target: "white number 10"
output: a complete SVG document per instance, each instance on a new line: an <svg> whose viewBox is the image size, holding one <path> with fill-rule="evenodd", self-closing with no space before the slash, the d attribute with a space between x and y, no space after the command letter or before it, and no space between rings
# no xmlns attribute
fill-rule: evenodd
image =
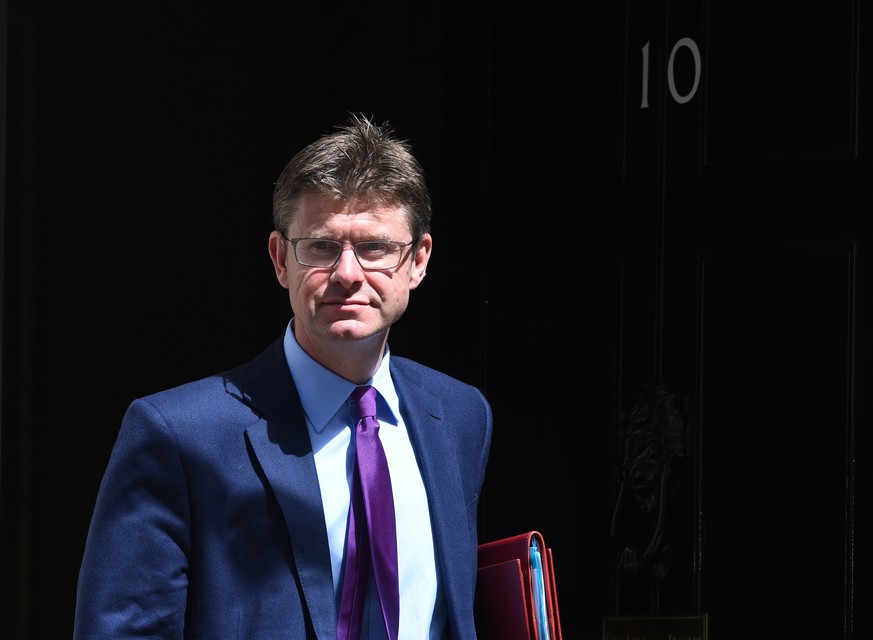
<svg viewBox="0 0 873 640"><path fill-rule="evenodd" d="M701 59L699 50L692 38L684 37L677 41L673 47L669 56L667 68L667 81L669 90L674 100L680 104L685 104L693 98L698 88L701 71ZM674 61L677 51L686 47L692 54L694 61L694 80L691 88L685 95L680 95L675 86L674 67ZM649 44L648 40L641 49L642 57L642 97L640 108L644 109L649 108L648 94L649 90Z"/></svg>

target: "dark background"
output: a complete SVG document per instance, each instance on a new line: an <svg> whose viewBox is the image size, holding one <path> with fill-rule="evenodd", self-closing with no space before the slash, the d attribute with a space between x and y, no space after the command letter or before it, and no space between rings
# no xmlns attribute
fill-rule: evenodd
<svg viewBox="0 0 873 640"><path fill-rule="evenodd" d="M71 637L77 573L96 492L125 408L137 396L232 367L254 356L282 333L289 313L286 293L275 281L267 252L272 184L292 153L356 111L390 122L411 142L428 175L434 202L434 252L428 276L392 335L392 349L482 387L495 408L495 436L480 520L482 541L537 528L554 550L564 636L569 640L598 640L604 617L708 615L712 640L806 637L848 639L872 637L863 604L871 601L871 357L871 174L869 26L857 0L768 3L750 0L496 3L487 1L164 3L133 5L97 0L4 0L4 172L0 469L0 638L50 640Z"/></svg>

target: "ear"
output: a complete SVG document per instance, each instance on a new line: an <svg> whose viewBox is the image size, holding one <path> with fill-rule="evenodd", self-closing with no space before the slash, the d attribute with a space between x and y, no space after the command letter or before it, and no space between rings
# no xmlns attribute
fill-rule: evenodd
<svg viewBox="0 0 873 640"><path fill-rule="evenodd" d="M271 260L273 264L276 276L278 281L283 288L288 288L287 249L287 244L278 231L272 231L269 237L268 248Z"/></svg>
<svg viewBox="0 0 873 640"><path fill-rule="evenodd" d="M410 279L410 290L416 289L420 284L426 274L427 265L428 265L432 249L432 239L431 235L426 233L420 238L415 251L412 257L412 261Z"/></svg>

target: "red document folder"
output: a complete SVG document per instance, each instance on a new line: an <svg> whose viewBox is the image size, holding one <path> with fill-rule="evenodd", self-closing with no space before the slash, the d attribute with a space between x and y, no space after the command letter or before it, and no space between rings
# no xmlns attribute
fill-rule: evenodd
<svg viewBox="0 0 873 640"><path fill-rule="evenodd" d="M475 606L477 633L479 640L545 640L538 621L537 572L531 563L531 548L535 543L540 553L542 585L544 599L545 619L543 624L547 625L549 640L562 640L561 629L552 550L545 545L542 535L537 530L481 544L478 549L478 573Z"/></svg>

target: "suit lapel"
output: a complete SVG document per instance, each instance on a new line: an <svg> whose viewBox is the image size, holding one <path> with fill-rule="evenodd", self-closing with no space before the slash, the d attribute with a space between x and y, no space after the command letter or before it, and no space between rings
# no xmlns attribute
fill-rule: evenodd
<svg viewBox="0 0 873 640"><path fill-rule="evenodd" d="M458 545L457 540L466 540L469 525L467 520L465 496L460 480L461 474L453 448L453 440L446 436L443 420L444 411L440 400L428 392L425 384L405 376L405 369L392 367L392 376L401 401L401 408L421 468L434 529L434 541L446 591L447 603L452 613L459 613L460 602L473 588L469 567L475 566L476 559L472 558L467 545Z"/></svg>
<svg viewBox="0 0 873 640"><path fill-rule="evenodd" d="M227 390L261 414L260 419L246 430L255 455L277 500L288 530L293 557L313 626L319 639L336 638L336 609L329 549L317 474L302 407L289 372L280 340L234 379L229 376Z"/></svg>

